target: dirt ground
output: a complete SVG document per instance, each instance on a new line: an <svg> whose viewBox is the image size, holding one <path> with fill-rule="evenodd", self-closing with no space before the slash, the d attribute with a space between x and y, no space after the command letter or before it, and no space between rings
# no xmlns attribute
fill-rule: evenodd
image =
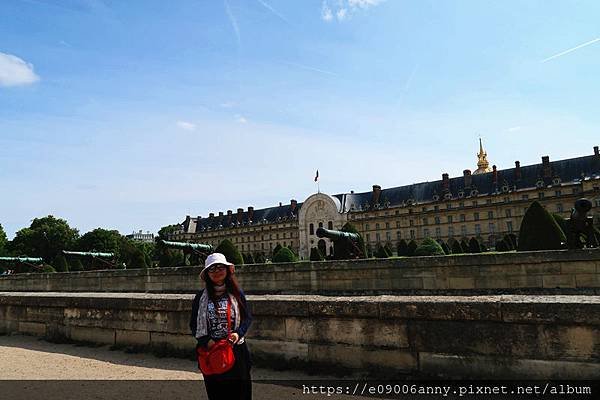
<svg viewBox="0 0 600 400"><path fill-rule="evenodd" d="M0 337L0 391L2 400L25 399L75 399L79 400L88 399L206 399L204 385L195 361L175 358L159 358L151 354L129 353L118 350L110 350L109 346L91 347L69 344L50 343L31 336L11 335ZM257 368L253 368L253 399L356 399L365 397L306 393L309 387L333 382L333 378L310 376L296 371L279 371ZM323 389L313 389L319 392Z"/></svg>

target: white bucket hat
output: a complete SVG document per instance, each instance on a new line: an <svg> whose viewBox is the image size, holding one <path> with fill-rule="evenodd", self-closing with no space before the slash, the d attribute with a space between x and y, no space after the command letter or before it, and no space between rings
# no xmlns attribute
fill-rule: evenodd
<svg viewBox="0 0 600 400"><path fill-rule="evenodd" d="M235 271L234 264L228 262L225 256L221 253L212 253L206 258L203 270L201 271L200 276L201 280L206 280L206 274L208 270L212 265L217 264L222 264L228 266L231 274Z"/></svg>

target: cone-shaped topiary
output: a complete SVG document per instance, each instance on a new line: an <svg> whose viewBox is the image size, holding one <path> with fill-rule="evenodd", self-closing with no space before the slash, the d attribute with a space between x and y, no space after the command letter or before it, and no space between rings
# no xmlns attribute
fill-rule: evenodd
<svg viewBox="0 0 600 400"><path fill-rule="evenodd" d="M252 254L253 253L248 253L243 255L244 263L247 264L253 264L255 263L254 258Z"/></svg>
<svg viewBox="0 0 600 400"><path fill-rule="evenodd" d="M469 253L480 253L482 252L481 245L478 239L474 237L472 237L469 241L468 245Z"/></svg>
<svg viewBox="0 0 600 400"><path fill-rule="evenodd" d="M272 261L275 263L289 262L293 262L297 261L297 260L294 254L290 249L286 247L282 247L274 256Z"/></svg>
<svg viewBox="0 0 600 400"><path fill-rule="evenodd" d="M567 220L564 219L560 214L556 213L553 213L551 214L553 218L557 223L565 235L566 237L566 233L568 232L568 225Z"/></svg>
<svg viewBox="0 0 600 400"><path fill-rule="evenodd" d="M407 242L403 239L402 239L398 242L397 246L397 250L398 256L408 256L408 246Z"/></svg>
<svg viewBox="0 0 600 400"><path fill-rule="evenodd" d="M463 251L461 252L465 253L469 253L469 242L467 238L463 238L460 242L461 247Z"/></svg>
<svg viewBox="0 0 600 400"><path fill-rule="evenodd" d="M65 257L61 254L58 254L54 260L53 264L55 271L60 272L65 272L69 271L69 267Z"/></svg>
<svg viewBox="0 0 600 400"><path fill-rule="evenodd" d="M324 260L324 258L320 251L317 247L313 247L311 248L310 257L310 261L320 261Z"/></svg>
<svg viewBox="0 0 600 400"><path fill-rule="evenodd" d="M258 264L264 264L266 261L266 257L264 253L262 252L258 252L254 254L254 262Z"/></svg>
<svg viewBox="0 0 600 400"><path fill-rule="evenodd" d="M538 202L534 201L527 210L522 221L519 236L518 251L546 250L561 249L566 241L565 235L559 225L549 212Z"/></svg>
<svg viewBox="0 0 600 400"><path fill-rule="evenodd" d="M280 249L281 251L282 246L279 244L277 244L273 250L272 253L272 258L271 256L272 260Z"/></svg>
<svg viewBox="0 0 600 400"><path fill-rule="evenodd" d="M376 251L375 254L376 259L377 258L388 258L389 256L386 251L384 246L383 246L380 244L379 243Z"/></svg>
<svg viewBox="0 0 600 400"><path fill-rule="evenodd" d="M418 247L418 245L414 239L412 239L408 244L408 248L407 255L410 256L414 256L415 254L415 252Z"/></svg>
<svg viewBox="0 0 600 400"><path fill-rule="evenodd" d="M441 245L435 240L431 238L425 238L415 251L415 256L425 256L446 255Z"/></svg>
<svg viewBox="0 0 600 400"><path fill-rule="evenodd" d="M71 261L69 270L72 271L84 271L84 267L80 259L78 258L76 258Z"/></svg>
<svg viewBox="0 0 600 400"><path fill-rule="evenodd" d="M225 256L227 260L235 265L240 265L244 264L243 259L239 251L235 245L228 239L224 239L217 247L215 250L216 253L221 253Z"/></svg>
<svg viewBox="0 0 600 400"><path fill-rule="evenodd" d="M445 242L440 239L436 241L439 243L442 248L444 252L444 254L448 255L451 254L451 251L449 247Z"/></svg>
<svg viewBox="0 0 600 400"><path fill-rule="evenodd" d="M384 249L388 257L392 257L393 256L393 252L391 246L391 245L389 242L384 245Z"/></svg>
<svg viewBox="0 0 600 400"><path fill-rule="evenodd" d="M460 242L455 240L452 244L452 254L460 254L464 253L464 252L460 243Z"/></svg>
<svg viewBox="0 0 600 400"><path fill-rule="evenodd" d="M503 239L498 241L497 240L495 247L495 251L499 252L503 252L508 251L508 247L505 241Z"/></svg>

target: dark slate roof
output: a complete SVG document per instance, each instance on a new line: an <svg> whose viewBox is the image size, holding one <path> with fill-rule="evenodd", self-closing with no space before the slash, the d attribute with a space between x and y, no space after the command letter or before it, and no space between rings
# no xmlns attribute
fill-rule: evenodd
<svg viewBox="0 0 600 400"><path fill-rule="evenodd" d="M555 178L559 178L562 183L578 181L585 177L600 176L600 156L587 156L550 162L551 172L549 177L544 178L543 163L520 167L520 178L515 174L516 168L497 170L497 183L493 181L494 172L475 175L471 175L471 187L465 187L465 180L463 176L450 178L448 182L448 191L444 190L442 180L426 182L391 188L381 190L379 202L380 207L389 206L409 205L410 201L417 203L435 201L436 194L442 201L447 194L453 199L470 197L474 190L481 195L535 187L542 182L545 186L553 184ZM196 232L249 224L247 209L242 213L241 221L239 225L236 211L232 213L231 218L226 214L221 217L217 215L212 218L201 218L198 224L196 218L192 218L181 223L187 233L191 227ZM300 209L303 203L298 203L293 213L290 204L254 210L252 220L252 225L296 220ZM373 209L373 191L359 193L347 193L337 194L333 196L340 204L339 211L348 212L353 205L356 210L362 210L366 205Z"/></svg>
<svg viewBox="0 0 600 400"><path fill-rule="evenodd" d="M543 163L520 167L521 176L519 180L515 174L516 168L497 170L497 184L493 180L493 172L475 175L471 175L471 187L465 187L465 180L463 176L449 179L448 191L443 190L443 180L419 183L381 190L379 205L383 208L387 200L389 206L407 205L411 201L417 203L433 201L436 194L441 201L448 192L452 199L460 198L460 196L469 197L474 189L480 194L501 193L505 190L515 190L536 187L541 180L545 186L552 185L555 178L559 178L561 182L571 182L580 180L584 177L600 176L600 157L593 155L550 162L551 172L549 178L544 179ZM368 192L334 195L342 202L344 211L349 211L353 205L356 210L364 209L366 205L373 208L373 191Z"/></svg>

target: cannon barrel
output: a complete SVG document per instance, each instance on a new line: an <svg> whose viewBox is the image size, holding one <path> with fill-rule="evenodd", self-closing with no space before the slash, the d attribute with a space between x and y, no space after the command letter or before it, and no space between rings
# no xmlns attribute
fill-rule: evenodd
<svg viewBox="0 0 600 400"><path fill-rule="evenodd" d="M359 234L355 233L340 231L334 230L330 230L319 227L316 232L316 235L320 238L324 238L322 237L328 238L332 240L349 240L355 242L359 241Z"/></svg>
<svg viewBox="0 0 600 400"><path fill-rule="evenodd" d="M182 249L190 249L203 252L213 252L213 247L208 244L194 243L180 242L176 242L161 240L161 243L166 246L171 248Z"/></svg>
<svg viewBox="0 0 600 400"><path fill-rule="evenodd" d="M92 252L86 252L68 251L64 250L61 252L65 255L84 256L90 257L105 258L114 258L116 254L112 253Z"/></svg>
<svg viewBox="0 0 600 400"><path fill-rule="evenodd" d="M0 257L0 261L13 261L29 263L42 263L43 259L42 258L22 257Z"/></svg>

